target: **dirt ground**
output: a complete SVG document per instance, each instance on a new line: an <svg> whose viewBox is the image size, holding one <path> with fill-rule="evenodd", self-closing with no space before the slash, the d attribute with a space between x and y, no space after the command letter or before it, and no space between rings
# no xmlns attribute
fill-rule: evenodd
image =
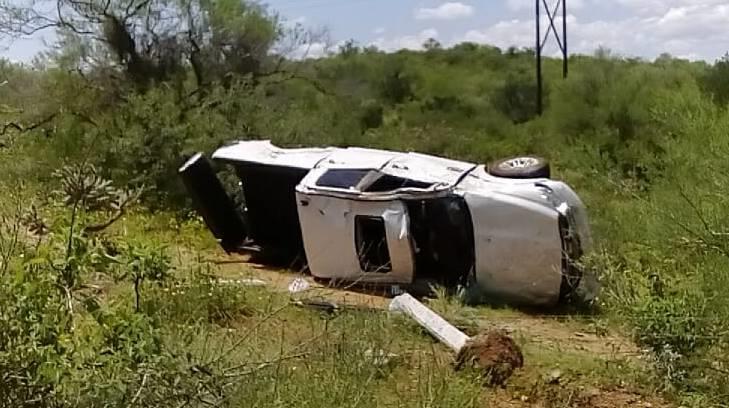
<svg viewBox="0 0 729 408"><path fill-rule="evenodd" d="M568 350L586 352L603 359L618 358L637 358L642 355L641 351L632 341L621 336L609 333L598 334L575 330L575 326L555 318L545 317L505 317L483 324L504 329L515 335L524 335L546 347L563 351Z"/></svg>
<svg viewBox="0 0 729 408"><path fill-rule="evenodd" d="M599 390L595 388L587 388L587 389L573 393L567 403L562 402L559 406L574 408L669 408L674 406L656 397L647 397L625 390L618 389L614 390ZM497 391L489 401L488 406L498 408L545 408L555 406L548 398L550 397L534 399L527 396L513 396L503 391Z"/></svg>
<svg viewBox="0 0 729 408"><path fill-rule="evenodd" d="M515 336L524 335L529 337L530 341L538 342L545 347L561 350L568 349L587 352L601 358L626 357L637 357L641 355L640 349L628 339L609 333L594 333L576 330L574 326L564 321L558 316L532 316L524 314L509 316L495 316L478 322L483 329L492 330L503 330ZM277 270L261 265L247 263L247 257L230 257L219 257L213 260L218 265L220 276L233 282L242 279L255 279L263 281L274 290L287 291L291 282L298 277L305 280L311 287L302 295L311 298L323 298L342 306L368 307L378 309L387 309L393 295L383 291L379 293L365 293L358 291L329 287L312 279L309 275L293 273L285 270Z"/></svg>
<svg viewBox="0 0 729 408"><path fill-rule="evenodd" d="M609 332L597 333L590 333L557 316L533 316L522 313L499 315L477 322L482 331L501 331L515 337L522 336L531 344L558 352L565 351L586 353L600 359L629 358L639 359L641 354L639 348L628 339ZM265 266L247 263L246 257L219 257L213 261L217 265L220 277L230 283L243 282L247 279L261 280L273 290L288 291L288 287L295 278L303 278L310 287L304 292L298 293L296 297L303 297L311 299L323 299L344 307L348 306L362 308L386 309L392 297L392 293L363 293L358 291L331 288L317 282L307 275L294 273L284 270L273 270ZM578 408L594 407L599 408L666 408L674 406L659 398L641 395L626 389L600 389L593 387L579 387L575 390L561 389L559 384L551 385L545 384L543 389L533 397L525 395L513 395L500 388L492 394L489 406L501 408L518 407L545 407L562 406ZM550 401L550 394L560 394L559 404L555 406L555 401ZM566 406L564 392L568 393Z"/></svg>
<svg viewBox="0 0 729 408"><path fill-rule="evenodd" d="M493 330L478 336L472 337L458 353L456 357L456 370L469 365L482 371L485 380L492 386L503 386L516 369L523 368L523 355L521 349L504 330Z"/></svg>

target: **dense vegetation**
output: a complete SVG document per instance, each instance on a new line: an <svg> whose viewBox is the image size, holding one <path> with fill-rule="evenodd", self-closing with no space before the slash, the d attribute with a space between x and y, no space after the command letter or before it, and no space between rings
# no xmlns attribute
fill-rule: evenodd
<svg viewBox="0 0 729 408"><path fill-rule="evenodd" d="M48 24L60 32L58 45L30 66L0 60L0 107L1 179L4 191L0 221L0 406L252 405L330 406L352 402L352 387L364 387L356 400L360 405L475 406L475 381L430 364L442 357L423 354L397 375L420 370L416 380L402 389L382 379L396 375L363 359L366 348L400 348L391 341L414 342L408 328L375 314L348 314L333 322L285 309L286 300L255 289L228 289L213 284L208 265L189 254L207 238L194 218L175 171L185 157L197 151L208 151L228 140L269 138L282 145L357 145L426 152L480 162L511 154L534 153L550 158L557 173L581 194L590 210L597 247L585 263L600 275L604 287L594 309L602 323L618 326L651 352L657 376L650 385L696 406L717 405L729 399L729 238L729 57L710 65L662 56L654 61L621 58L599 49L594 56L572 56L570 77L563 81L557 61L547 62L547 100L544 115L535 115L532 51L467 44L444 49L432 40L423 52L385 53L350 42L326 59L291 61L285 55L312 38L301 27L285 28L270 10L236 0L89 2L59 0L58 14L42 19L31 10L0 0L2 35L22 34ZM387 398L373 390L389 383Z"/></svg>

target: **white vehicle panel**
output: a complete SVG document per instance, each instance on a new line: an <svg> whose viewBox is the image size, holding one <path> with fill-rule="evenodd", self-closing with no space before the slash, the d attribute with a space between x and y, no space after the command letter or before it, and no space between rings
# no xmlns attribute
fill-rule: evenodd
<svg viewBox="0 0 729 408"><path fill-rule="evenodd" d="M414 272L414 264L412 243L409 236L409 221L406 207L401 201L358 201L321 195L316 195L297 192L297 206L306 255L312 275L327 279L339 279L347 281L394 283L406 284L413 282ZM355 233L355 221L357 216L381 217L384 221L387 244L391 262L391 271L386 273L378 272L366 272L362 270L357 251Z"/></svg>
<svg viewBox="0 0 729 408"><path fill-rule="evenodd" d="M221 148L215 151L213 155L213 159L235 162L239 162L256 163L264 165L309 169L313 168L322 160L336 150L335 148L307 148L295 149L279 148L266 139L261 141L241 141Z"/></svg>
<svg viewBox="0 0 729 408"><path fill-rule="evenodd" d="M399 177L430 183L438 184L451 187L455 185L470 171L477 166L474 164L437 157L414 153L410 153L400 155L393 159L382 169L383 173Z"/></svg>
<svg viewBox="0 0 729 408"><path fill-rule="evenodd" d="M338 169L344 168L351 169L380 169L392 159L398 155L398 153L373 149L357 148L348 148L344 149L338 149L334 151L318 164L317 168Z"/></svg>
<svg viewBox="0 0 729 408"><path fill-rule="evenodd" d="M558 302L562 278L562 251L558 225L558 212L522 198L487 192L468 192L464 194L473 222L474 231L476 284L484 296L493 300L503 300L515 303L550 305Z"/></svg>

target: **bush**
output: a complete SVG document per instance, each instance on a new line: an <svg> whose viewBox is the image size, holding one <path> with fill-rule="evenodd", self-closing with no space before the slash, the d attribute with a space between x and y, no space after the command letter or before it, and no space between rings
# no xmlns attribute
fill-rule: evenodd
<svg viewBox="0 0 729 408"><path fill-rule="evenodd" d="M141 241L137 242L132 241L123 244L123 248L120 255L120 264L117 269L116 278L119 280L124 280L131 281L134 289L135 309L139 312L141 303L142 289L142 284L146 281L150 281L161 284L170 277L171 261L164 246L148 242Z"/></svg>
<svg viewBox="0 0 729 408"><path fill-rule="evenodd" d="M405 64L402 59L396 57L389 59L385 62L382 82L380 84L380 95L387 103L394 104L400 104L410 99L414 96L413 89L413 81L410 74L405 69Z"/></svg>
<svg viewBox="0 0 729 408"><path fill-rule="evenodd" d="M379 128L383 123L383 119L384 109L377 101L369 100L362 103L360 118L360 122L362 131L366 131L375 128Z"/></svg>
<svg viewBox="0 0 729 408"><path fill-rule="evenodd" d="M0 406L33 407L53 406L56 393L60 382L67 376L72 364L73 346L69 331L71 322L64 300L57 289L53 276L48 270L29 265L26 271L12 271L10 275L0 276Z"/></svg>
<svg viewBox="0 0 729 408"><path fill-rule="evenodd" d="M663 297L653 297L645 299L637 306L634 316L638 342L649 347L658 353L668 349L683 355L689 355L707 346L715 334L713 333L714 325L708 320L710 316L706 308L707 302L704 296L693 294L682 293Z"/></svg>
<svg viewBox="0 0 729 408"><path fill-rule="evenodd" d="M495 90L493 98L493 106L499 111L509 118L515 123L524 123L536 117L538 113L537 108L537 86L531 78L528 79L523 76L519 76L509 75L506 79L504 84ZM544 101L549 100L545 90Z"/></svg>
<svg viewBox="0 0 729 408"><path fill-rule="evenodd" d="M729 54L727 54L722 58L715 62L713 66L708 69L701 79L702 87L707 94L711 95L715 103L724 108L729 102Z"/></svg>

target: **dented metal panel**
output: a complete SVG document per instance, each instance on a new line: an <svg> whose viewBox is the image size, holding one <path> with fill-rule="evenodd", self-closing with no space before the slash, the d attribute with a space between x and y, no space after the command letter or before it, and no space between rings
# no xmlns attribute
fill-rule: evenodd
<svg viewBox="0 0 729 408"><path fill-rule="evenodd" d="M384 173L399 177L412 179L424 182L438 184L444 187L453 187L469 172L475 168L475 164L426 155L416 153L400 154L388 163L382 170Z"/></svg>
<svg viewBox="0 0 729 408"><path fill-rule="evenodd" d="M413 251L409 235L409 221L405 205L398 201L383 202L357 201L319 195L311 195L297 192L297 203L307 259L312 275L321 278L364 282L399 283L404 284L412 282L414 271ZM386 238L391 264L389 272L366 272L362 270L359 255L356 247L355 222L357 216L380 217L384 222Z"/></svg>
<svg viewBox="0 0 729 408"><path fill-rule="evenodd" d="M465 192L465 198L470 210L474 225L475 265L475 278L478 291L491 300L497 300L506 302L539 305L553 305L559 300L562 277L562 251L558 225L558 212L554 210L524 199L503 194L484 191Z"/></svg>

